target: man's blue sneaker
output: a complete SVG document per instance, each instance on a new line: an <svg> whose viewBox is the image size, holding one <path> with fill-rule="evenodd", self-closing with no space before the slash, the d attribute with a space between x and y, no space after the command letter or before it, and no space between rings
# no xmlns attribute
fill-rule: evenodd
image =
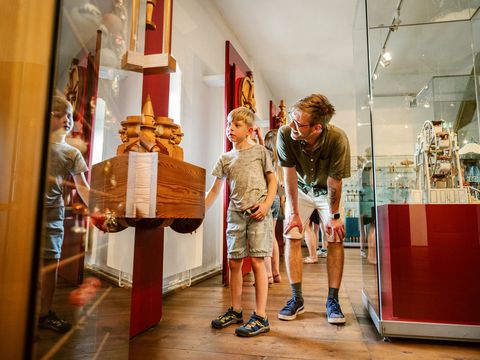
<svg viewBox="0 0 480 360"><path fill-rule="evenodd" d="M329 323L336 324L344 324L345 322L345 318L341 310L340 304L337 302L339 301L332 297L328 297L326 305L327 320Z"/></svg>
<svg viewBox="0 0 480 360"><path fill-rule="evenodd" d="M293 320L295 319L297 315L304 313L304 308L303 299L298 299L294 297L292 297L278 314L278 318L282 320Z"/></svg>
<svg viewBox="0 0 480 360"><path fill-rule="evenodd" d="M270 331L269 323L267 317L264 318L258 315L254 312L246 323L239 327L235 331L235 335L243 337L249 337L257 335L261 333L268 332Z"/></svg>
<svg viewBox="0 0 480 360"><path fill-rule="evenodd" d="M243 318L242 311L238 312L234 311L232 306L225 313L221 315L216 319L212 320L211 324L213 328L220 329L224 328L232 324L241 323L243 322Z"/></svg>

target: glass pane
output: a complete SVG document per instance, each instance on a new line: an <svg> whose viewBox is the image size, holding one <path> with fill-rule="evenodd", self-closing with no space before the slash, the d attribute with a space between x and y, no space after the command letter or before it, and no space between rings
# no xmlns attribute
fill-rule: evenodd
<svg viewBox="0 0 480 360"><path fill-rule="evenodd" d="M355 162L357 166L356 176L359 195L357 202L359 217L359 237L362 260L362 267L363 293L377 313L379 312L379 304L376 250L375 223L374 192L372 146L372 133L370 109L370 88L368 64L367 29L366 19L364 15L366 10L365 3L360 1L357 8L354 30L355 77L357 128L356 127L357 143L356 153L359 154Z"/></svg>
<svg viewBox="0 0 480 360"><path fill-rule="evenodd" d="M471 44L471 26L469 21L410 26L391 33L385 43L385 29L370 29L371 39L370 56L372 76L372 103L373 139L375 148L376 205L410 202L411 190L419 189L417 172L424 171L414 165L420 160L414 156L419 145L419 136L425 132L425 121L441 121L443 131L455 130L457 134L451 134L451 144L455 143L458 133L458 142L463 141L470 132L463 128L472 121L472 115L460 114L467 101L475 101L473 81L470 75L473 70ZM383 48L391 53L390 64L383 66L379 64ZM453 157L449 167L457 166Z"/></svg>
<svg viewBox="0 0 480 360"><path fill-rule="evenodd" d="M376 221L377 240L366 250L376 249L379 253L372 257L364 254L364 289L372 306L381 320L452 322L452 317L433 311L422 305L412 309L409 297L420 298L425 295L430 298L439 298L436 278L448 279L451 275L446 273L443 265L448 259L443 239L465 239L465 247L470 249L465 256L471 264L475 263L478 252L478 241L465 236L464 229L456 229L453 225L456 221L439 221L440 215L456 211L455 218L465 218L475 228L476 221L465 214L475 213L479 196L480 160L478 103L478 62L479 56L478 1L367 1L369 53L370 106L371 122L359 119L359 134L372 130L371 168L373 172L375 212L371 215ZM455 276L462 279L465 266L459 265ZM365 104L365 97L358 91L358 107ZM470 322L460 314L455 314L456 322ZM379 280L380 292L375 292L374 278ZM364 167L365 184L369 167ZM379 262L374 271L368 266ZM476 231L470 230L476 240ZM439 308L447 305L439 302Z"/></svg>
<svg viewBox="0 0 480 360"><path fill-rule="evenodd" d="M473 15L480 4L479 0L405 0L368 0L368 11L369 27L390 26L395 18L400 18L400 26L423 23L427 23L462 20L469 20ZM396 10L400 7L400 11Z"/></svg>
<svg viewBox="0 0 480 360"><path fill-rule="evenodd" d="M110 1L64 0L61 6L59 32L55 65L54 96L52 101L47 183L44 207L44 223L41 262L40 288L37 307L39 320L35 348L35 358L94 358L101 357L128 358L128 343L130 335L130 317L132 252L122 247L124 257L115 252L119 241L133 245L133 232L103 233L94 227L88 215L88 185L93 165L115 155L117 147L121 142L119 134L120 124L128 115L138 114L141 108L142 74L121 69L122 58L129 47L131 10L127 1ZM143 23L138 23L135 29L137 42L133 45L135 50L142 51L145 23L143 16ZM139 1L139 9L144 13L145 1Z"/></svg>

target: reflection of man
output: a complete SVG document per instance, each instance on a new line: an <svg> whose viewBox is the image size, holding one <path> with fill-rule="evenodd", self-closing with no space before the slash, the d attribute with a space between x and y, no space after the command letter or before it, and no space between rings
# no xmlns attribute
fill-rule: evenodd
<svg viewBox="0 0 480 360"><path fill-rule="evenodd" d="M320 215L322 233L328 244L327 266L329 290L326 306L328 323L344 323L345 319L338 301L338 293L342 278L344 258L343 240L345 236L344 224L339 211L342 187L342 179L350 176L350 152L348 139L342 130L328 123L336 111L326 97L319 94L313 94L297 102L290 114L291 123L281 128L278 136L277 147L279 160L284 172L287 198L286 207L286 225L284 231L286 239L285 260L292 293L292 297L278 315L281 320L294 320L298 314L304 313L304 303L302 295L302 265L301 242L304 230L313 211L317 209Z"/></svg>

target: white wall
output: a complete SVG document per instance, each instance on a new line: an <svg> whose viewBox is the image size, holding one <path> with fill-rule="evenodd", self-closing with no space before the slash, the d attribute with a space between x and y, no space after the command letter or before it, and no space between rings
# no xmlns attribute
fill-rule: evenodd
<svg viewBox="0 0 480 360"><path fill-rule="evenodd" d="M270 91L266 86L260 73L256 72L255 68L236 37L227 26L216 8L209 2L194 0L175 0L173 10L172 53L182 71L182 90L181 119L173 119L181 123L185 135L181 144L185 155L184 160L206 169L207 175L207 191L214 180L210 173L219 155L223 152L224 136L224 85L210 86L203 80L204 76L225 74L225 41L229 40L253 71L255 83L255 95L257 103L257 114L261 119L268 120L269 100L273 99ZM220 196L207 214L203 224L203 237L202 266L193 270L193 275L219 268L222 262L223 216L223 196ZM186 248L178 235L172 232L166 232L165 247L165 273L170 274L171 259L195 256L198 242L194 242L194 247ZM174 282L176 277L171 277L164 282Z"/></svg>

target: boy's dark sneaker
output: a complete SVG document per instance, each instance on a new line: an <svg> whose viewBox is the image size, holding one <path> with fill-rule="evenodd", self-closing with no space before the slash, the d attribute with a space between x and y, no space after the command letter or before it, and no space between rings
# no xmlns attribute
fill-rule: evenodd
<svg viewBox="0 0 480 360"><path fill-rule="evenodd" d="M232 324L241 323L243 322L243 313L242 311L238 312L234 311L232 306L223 314L216 319L212 320L211 324L213 328L219 329L224 328Z"/></svg>
<svg viewBox="0 0 480 360"><path fill-rule="evenodd" d="M51 311L49 311L49 313L39 319L39 328L44 329L49 329L59 333L65 333L69 331L71 329L72 325L68 322L64 320L59 318L55 312Z"/></svg>
<svg viewBox="0 0 480 360"><path fill-rule="evenodd" d="M295 319L297 315L304 313L304 308L303 299L299 299L294 297L292 297L278 314L278 318L282 320L293 320Z"/></svg>
<svg viewBox="0 0 480 360"><path fill-rule="evenodd" d="M345 319L344 315L341 310L340 304L338 302L335 298L329 297L327 300L326 306L327 320L329 323L336 324L343 324L345 323Z"/></svg>
<svg viewBox="0 0 480 360"><path fill-rule="evenodd" d="M242 337L249 337L257 335L261 333L268 332L270 331L269 323L267 317L264 318L258 315L254 312L246 323L239 327L235 331L236 335Z"/></svg>

